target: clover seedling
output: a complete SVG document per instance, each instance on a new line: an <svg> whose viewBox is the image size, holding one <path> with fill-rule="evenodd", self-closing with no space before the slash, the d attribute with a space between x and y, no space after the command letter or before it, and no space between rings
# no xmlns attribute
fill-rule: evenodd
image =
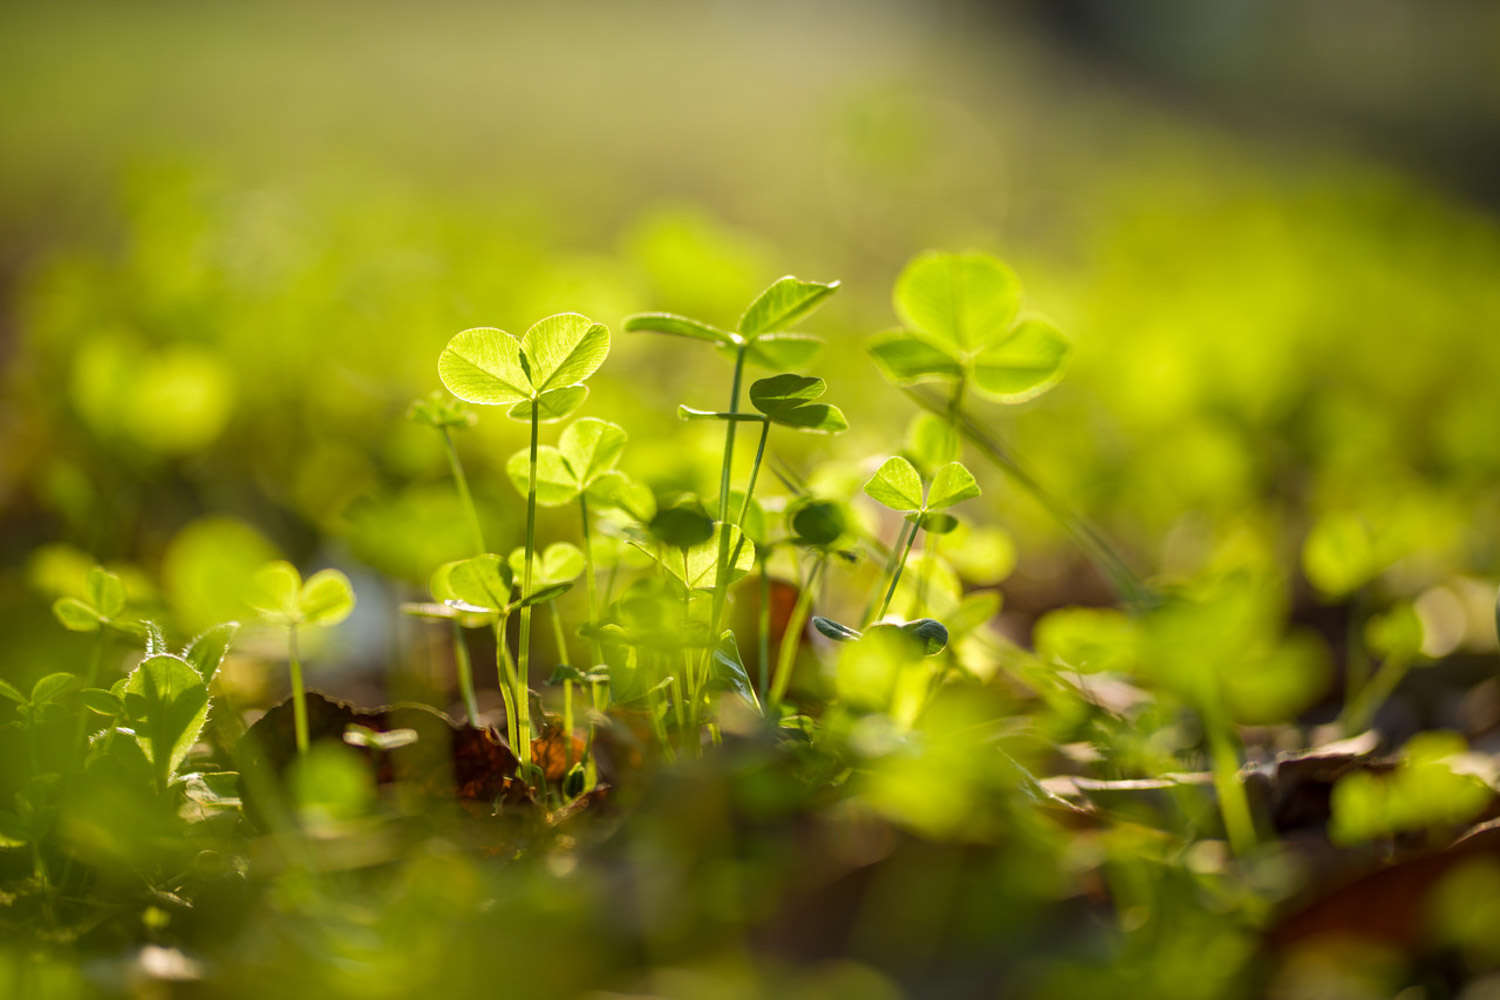
<svg viewBox="0 0 1500 1000"><path fill-rule="evenodd" d="M299 754L307 753L309 737L303 674L297 642L298 626L323 627L336 625L346 619L355 606L355 597L348 578L339 570L323 569L304 581L295 567L285 561L276 561L263 566L252 578L248 603L270 623L287 627L288 659L292 691L296 743Z"/></svg>
<svg viewBox="0 0 1500 1000"><path fill-rule="evenodd" d="M883 618L887 612L903 569L919 529L952 530L950 517L941 513L945 508L980 495L980 488L969 470L959 462L951 462L939 468L926 488L916 468L904 458L897 456L887 460L864 487L864 493L882 505L905 514L905 521L892 552L890 583L876 618Z"/></svg>
<svg viewBox="0 0 1500 1000"><path fill-rule="evenodd" d="M795 368L807 363L822 346L819 338L791 331L791 327L809 315L837 290L839 282L821 283L784 275L756 297L742 315L734 332L695 319L663 313L640 314L628 318L623 327L630 332L652 332L706 341L733 355L734 367L728 408L719 418L727 422L722 456L717 521L728 524L730 519L729 505L735 434L739 420L739 399L745 361L749 360L769 368ZM713 617L716 622L722 611L725 594L716 590ZM720 553L720 563L727 565L734 560L727 550ZM683 416L695 415L702 411L691 411Z"/></svg>
<svg viewBox="0 0 1500 1000"><path fill-rule="evenodd" d="M1003 263L988 255L930 252L913 259L897 280L893 305L905 328L876 337L868 349L881 370L900 386L934 379L954 382L955 407L970 384L981 394L1002 403L1018 403L1043 393L1061 378L1071 350L1068 340L1048 322L1034 318L1017 320L1022 294L1019 279Z"/></svg>
<svg viewBox="0 0 1500 1000"><path fill-rule="evenodd" d="M530 663L531 602L535 548L535 523L539 478L539 423L564 418L584 402L589 392L584 382L601 366L609 351L609 329L577 313L562 313L542 319L518 338L495 328L474 328L455 335L441 353L438 365L440 378L449 391L459 398L477 404L506 406L509 417L530 423L527 486L527 511L519 644L520 711L526 718L517 752L527 764L531 734L525 693Z"/></svg>

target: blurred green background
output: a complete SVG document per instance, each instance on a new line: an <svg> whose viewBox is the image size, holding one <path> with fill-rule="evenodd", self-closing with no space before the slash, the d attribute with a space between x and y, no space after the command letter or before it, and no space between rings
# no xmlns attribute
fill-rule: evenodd
<svg viewBox="0 0 1500 1000"><path fill-rule="evenodd" d="M853 483L868 459L897 451L911 408L877 376L861 344L895 322L888 291L903 262L926 247L991 250L1021 274L1031 309L1049 315L1076 340L1075 366L1061 387L1029 404L984 415L1051 488L1103 527L1142 574L1174 576L1241 564L1275 573L1295 616L1316 622L1340 586L1311 590L1299 569L1304 539L1321 524L1353 545L1392 596L1447 593L1449 647L1494 648L1485 581L1500 572L1500 102L1500 8L1457 2L1037 2L1028 4L756 3L9 5L0 16L0 520L0 674L30 678L71 649L46 610L95 557L127 573L135 598L187 632L238 613L242 573L274 555L350 569L362 601L343 659L379 669L399 647L388 611L440 561L465 554L465 536L436 436L402 418L409 400L437 386L435 356L452 332L479 324L519 331L546 313L577 309L613 327L630 311L667 308L727 324L754 292L784 272L846 285L810 326L831 343L816 366L855 428L839 440L776 442L791 468ZM729 371L705 348L618 334L587 411L628 425L627 467L658 488L713 488L718 432L674 421L676 403L718 405ZM1109 601L1109 591L1043 513L987 468L981 517L1010 531L1020 556L1005 589L1009 631L1024 642L1033 616L1054 606ZM461 441L493 538L516 544L521 506L502 472L524 429L494 417Z"/></svg>

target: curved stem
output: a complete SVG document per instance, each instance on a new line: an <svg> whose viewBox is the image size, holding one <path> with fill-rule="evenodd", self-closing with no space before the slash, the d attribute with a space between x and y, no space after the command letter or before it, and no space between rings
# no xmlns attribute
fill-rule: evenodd
<svg viewBox="0 0 1500 1000"><path fill-rule="evenodd" d="M467 514L476 554L484 554L487 550L479 517L459 458L447 426L440 428L450 467L461 503Z"/></svg>
<svg viewBox="0 0 1500 1000"><path fill-rule="evenodd" d="M1356 735L1369 727L1381 705L1389 698L1409 670L1411 663L1409 658L1401 656L1391 656L1384 661L1370 680L1348 701L1339 721L1345 735Z"/></svg>

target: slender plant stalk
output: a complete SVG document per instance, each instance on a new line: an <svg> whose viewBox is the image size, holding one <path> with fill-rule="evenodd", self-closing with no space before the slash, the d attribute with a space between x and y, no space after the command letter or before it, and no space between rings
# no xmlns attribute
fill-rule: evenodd
<svg viewBox="0 0 1500 1000"><path fill-rule="evenodd" d="M720 547L721 551L711 616L710 645L703 655L703 672L705 676L710 672L714 645L720 632L727 603L728 578L732 566L736 564L745 543L743 524L752 500L767 443L770 421L763 418L756 452L742 502L734 522L734 526L739 535L733 550L725 555L724 551L728 545L728 530L721 531Z"/></svg>
<svg viewBox="0 0 1500 1000"><path fill-rule="evenodd" d="M519 758L521 752L520 743L519 714L515 702L516 671L508 650L507 635L508 615L497 616L494 630L496 645L496 662L498 678L505 709L508 741Z"/></svg>
<svg viewBox="0 0 1500 1000"><path fill-rule="evenodd" d="M517 706L518 719L517 724L522 745L516 751L523 766L531 763L530 743L531 733L529 699L528 695L532 606L524 602L520 610L519 666L515 699ZM530 426L529 470L524 567L521 593L523 602L531 596L535 550L535 533L539 424L538 413L533 405Z"/></svg>
<svg viewBox="0 0 1500 1000"><path fill-rule="evenodd" d="M289 625L289 668L293 701L295 741L299 755L306 754L309 746L309 727L305 696L303 672L299 654L296 625Z"/></svg>
<svg viewBox="0 0 1500 1000"><path fill-rule="evenodd" d="M596 570L592 548L590 515L585 491L579 491L579 503L582 547L585 561L585 586L590 628L589 647L591 658L590 669L603 663L602 645L595 632L599 624L599 607L597 589ZM587 726L584 791L592 790L597 784L597 766L593 752L595 733L594 715L591 715ZM590 681L590 695L595 714L602 712L600 685Z"/></svg>
<svg viewBox="0 0 1500 1000"><path fill-rule="evenodd" d="M573 681L567 678L564 682L564 711L565 751L567 768L571 769L573 762L572 756L573 712ZM568 660L566 638L561 617L554 602L549 607L555 642L560 663L567 666Z"/></svg>
<svg viewBox="0 0 1500 1000"><path fill-rule="evenodd" d="M771 589L767 561L764 557L760 560L759 574L760 590L760 601L758 622L759 691L763 697L768 690L770 669L770 601Z"/></svg>
<svg viewBox="0 0 1500 1000"><path fill-rule="evenodd" d="M465 510L469 522L475 553L480 554L487 552L481 524L461 463L448 428L445 426L440 428L447 456L461 504Z"/></svg>
<svg viewBox="0 0 1500 1000"><path fill-rule="evenodd" d="M710 619L710 647L703 655L703 672L707 672L724 604L727 598L728 568L730 564L729 535L726 527L729 516L729 499L735 438L738 421L738 403L747 348L743 344L736 352L729 407L726 413L727 418L719 490L718 521L721 526L717 557L717 568Z"/></svg>
<svg viewBox="0 0 1500 1000"><path fill-rule="evenodd" d="M888 589L883 600L877 619L884 618L887 613L907 560L919 529L917 524L913 522L910 530L906 535L905 543L895 564Z"/></svg>
<svg viewBox="0 0 1500 1000"><path fill-rule="evenodd" d="M448 428L444 425L440 430L459 499L468 519L475 555L484 554L487 549L479 516L461 463ZM461 626L455 617L453 621L453 638L455 663L460 688L470 723L477 727L481 725L471 665Z"/></svg>
<svg viewBox="0 0 1500 1000"><path fill-rule="evenodd" d="M1243 856L1255 848L1257 840L1249 802L1239 776L1240 761L1229 723L1215 713L1214 717L1205 717L1213 779L1222 818L1231 849L1236 856Z"/></svg>
<svg viewBox="0 0 1500 1000"><path fill-rule="evenodd" d="M1368 728L1381 705L1390 697L1411 667L1411 659L1404 656L1391 656L1384 661L1371 679L1347 703L1339 719L1341 728L1346 735L1354 735Z"/></svg>
<svg viewBox="0 0 1500 1000"><path fill-rule="evenodd" d="M809 616L818 579L827 561L827 555L822 553L811 570L790 616L787 629L782 638L772 685L768 696L769 714L779 707L789 683L801 634Z"/></svg>
<svg viewBox="0 0 1500 1000"><path fill-rule="evenodd" d="M468 720L471 725L478 728L481 723L472 671L471 662L462 627L456 618L452 620L452 638L456 670Z"/></svg>
<svg viewBox="0 0 1500 1000"><path fill-rule="evenodd" d="M906 545L907 531L915 531L915 525L903 519L897 537L889 552L888 559L879 579L877 587L865 609L861 619L866 623L870 623L877 617L875 614L876 602L880 599L881 587L886 579L895 573L901 550Z"/></svg>

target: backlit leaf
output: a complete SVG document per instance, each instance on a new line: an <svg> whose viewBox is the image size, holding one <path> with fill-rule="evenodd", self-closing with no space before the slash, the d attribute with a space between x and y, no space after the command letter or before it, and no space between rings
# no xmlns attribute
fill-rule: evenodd
<svg viewBox="0 0 1500 1000"><path fill-rule="evenodd" d="M968 469L959 462L951 462L938 469L934 476L927 500L927 508L935 510L946 508L964 500L979 496L981 491L975 479Z"/></svg>
<svg viewBox="0 0 1500 1000"><path fill-rule="evenodd" d="M57 672L45 676L36 681L32 689L29 700L34 705L42 705L55 700L76 686L78 679L74 674L63 672Z"/></svg>
<svg viewBox="0 0 1500 1000"><path fill-rule="evenodd" d="M927 252L913 260L897 279L894 296L896 310L905 326L963 354L973 354L1002 340L1010 330L1019 308L1022 292L1020 281L1003 263L987 254Z"/></svg>
<svg viewBox="0 0 1500 1000"><path fill-rule="evenodd" d="M700 340L721 345L734 345L742 341L737 335L691 318L665 313L634 314L624 321L623 328L628 332L651 332Z"/></svg>
<svg viewBox="0 0 1500 1000"><path fill-rule="evenodd" d="M274 561L263 566L252 575L246 600L252 608L270 620L283 624L295 622L299 619L298 597L301 587L300 575L295 567L284 561Z"/></svg>
<svg viewBox="0 0 1500 1000"><path fill-rule="evenodd" d="M551 446L538 446L536 497L537 503L542 506L559 506L574 501L579 493L579 486L572 469L560 450ZM529 448L523 448L512 455L506 465L507 474L515 489L523 497L528 494L530 467Z"/></svg>
<svg viewBox="0 0 1500 1000"><path fill-rule="evenodd" d="M208 690L197 671L182 658L166 654L145 659L125 680L123 691L127 705L135 703L141 718L135 721L134 736L143 753L157 768L163 779L169 779L178 769L200 734L208 714Z"/></svg>
<svg viewBox="0 0 1500 1000"><path fill-rule="evenodd" d="M585 488L603 473L613 469L619 460L627 440L626 431L616 424L596 418L586 417L571 423L560 435L558 448L575 475L579 486Z"/></svg>
<svg viewBox="0 0 1500 1000"><path fill-rule="evenodd" d="M821 378L785 373L754 381L749 393L752 404L775 423L795 429L825 433L834 433L847 429L847 421L837 407L811 401L823 396L827 386Z"/></svg>
<svg viewBox="0 0 1500 1000"><path fill-rule="evenodd" d="M57 599L52 606L54 617L66 628L72 631L85 632L98 630L102 623L100 616L87 604L77 598L63 597Z"/></svg>
<svg viewBox="0 0 1500 1000"><path fill-rule="evenodd" d="M459 602L470 607L496 613L509 605L513 576L507 563L497 554L487 553L445 564L434 572L429 585L434 597L441 602Z"/></svg>
<svg viewBox="0 0 1500 1000"><path fill-rule="evenodd" d="M759 335L746 348L747 360L761 367L777 370L800 368L810 363L822 350L823 342L820 338L809 334L790 332L778 332Z"/></svg>
<svg viewBox="0 0 1500 1000"><path fill-rule="evenodd" d="M349 580L345 574L336 569L328 568L315 573L303 586L298 597L298 608L302 623L317 626L332 626L344 621L355 608L355 596Z"/></svg>
<svg viewBox="0 0 1500 1000"><path fill-rule="evenodd" d="M531 367L531 382L540 394L550 389L584 383L602 364L609 353L610 339L607 327L577 313L560 313L540 320L528 329L521 339L520 347Z"/></svg>
<svg viewBox="0 0 1500 1000"><path fill-rule="evenodd" d="M880 335L872 341L867 349L878 368L893 382L904 385L931 379L959 379L964 373L962 363L944 348L921 336L903 331Z"/></svg>
<svg viewBox="0 0 1500 1000"><path fill-rule="evenodd" d="M194 639L184 651L183 657L199 674L205 683L210 682L221 664L240 626L238 622L227 622L209 629Z"/></svg>
<svg viewBox="0 0 1500 1000"><path fill-rule="evenodd" d="M506 332L495 328L473 328L459 333L450 339L440 355L438 365L440 378L446 388L457 397L470 402L488 405L508 405L530 398L534 393L531 381L522 365L520 341Z"/></svg>
<svg viewBox="0 0 1500 1000"><path fill-rule="evenodd" d="M116 617L124 609L126 598L124 585L120 577L96 565L90 570L87 580L89 601L102 618L108 619Z"/></svg>
<svg viewBox="0 0 1500 1000"><path fill-rule="evenodd" d="M864 493L890 509L901 511L919 510L924 506L923 490L920 477L915 468L904 458L897 456L887 460L864 486Z"/></svg>
<svg viewBox="0 0 1500 1000"><path fill-rule="evenodd" d="M589 391L587 385L575 384L555 387L545 390L534 400L524 400L513 405L507 412L509 418L529 423L534 409L537 414L537 420L544 423L564 419L576 410L586 401Z"/></svg>
<svg viewBox="0 0 1500 1000"><path fill-rule="evenodd" d="M750 338L766 333L785 330L809 314L838 289L839 282L823 283L802 280L791 276L784 276L767 288L753 301L739 321L738 332Z"/></svg>
<svg viewBox="0 0 1500 1000"><path fill-rule="evenodd" d="M1022 322L1002 341L981 351L973 361L973 383L977 391L1001 402L1014 403L1030 399L1044 392L1062 378L1071 350L1070 342L1051 324L1041 320L1031 319Z"/></svg>
<svg viewBox="0 0 1500 1000"><path fill-rule="evenodd" d="M736 693L758 712L762 709L748 673L743 663L733 630L724 630L712 654L711 686L728 689Z"/></svg>

